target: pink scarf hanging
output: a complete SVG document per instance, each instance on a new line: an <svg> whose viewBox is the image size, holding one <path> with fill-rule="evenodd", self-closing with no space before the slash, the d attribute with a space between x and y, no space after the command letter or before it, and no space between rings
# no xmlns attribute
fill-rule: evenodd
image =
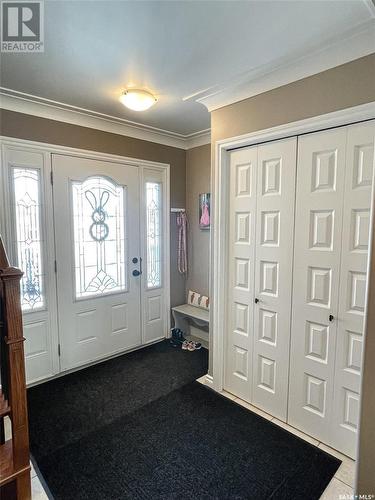
<svg viewBox="0 0 375 500"><path fill-rule="evenodd" d="M178 270L182 275L187 273L187 219L186 213L181 211L177 215L178 237Z"/></svg>

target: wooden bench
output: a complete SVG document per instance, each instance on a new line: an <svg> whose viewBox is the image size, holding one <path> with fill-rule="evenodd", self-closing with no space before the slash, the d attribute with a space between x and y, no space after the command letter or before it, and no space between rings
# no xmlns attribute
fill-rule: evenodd
<svg viewBox="0 0 375 500"><path fill-rule="evenodd" d="M172 307L172 314L174 319L175 327L184 332L186 338L201 342L204 347L208 348L209 338L208 330L209 324L209 310L200 308L187 304ZM194 327L195 324L198 328Z"/></svg>

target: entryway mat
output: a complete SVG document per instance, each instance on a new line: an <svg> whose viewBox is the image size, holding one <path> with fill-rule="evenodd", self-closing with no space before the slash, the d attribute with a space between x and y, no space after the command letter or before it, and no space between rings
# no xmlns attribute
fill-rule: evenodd
<svg viewBox="0 0 375 500"><path fill-rule="evenodd" d="M39 467L54 497L59 500L160 499L255 499L315 500L319 498L340 465L340 461L269 421L216 393L196 382L191 382L138 407L113 421L103 421L78 439L36 458ZM176 361L181 360L180 351L173 351ZM76 408L76 419L83 419ZM145 352L144 356L152 358L154 354Z"/></svg>

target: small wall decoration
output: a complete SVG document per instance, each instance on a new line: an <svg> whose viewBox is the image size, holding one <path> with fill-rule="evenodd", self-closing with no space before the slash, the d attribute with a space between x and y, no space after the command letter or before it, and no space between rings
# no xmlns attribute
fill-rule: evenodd
<svg viewBox="0 0 375 500"><path fill-rule="evenodd" d="M210 229L210 193L203 193L199 195L199 225L200 229Z"/></svg>
<svg viewBox="0 0 375 500"><path fill-rule="evenodd" d="M195 291L189 290L188 293L188 304L197 307L205 309L209 309L209 297L207 296L202 295Z"/></svg>

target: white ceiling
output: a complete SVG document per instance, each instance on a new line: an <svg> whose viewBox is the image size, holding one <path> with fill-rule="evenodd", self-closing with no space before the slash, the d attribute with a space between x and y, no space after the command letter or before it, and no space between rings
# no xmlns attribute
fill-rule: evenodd
<svg viewBox="0 0 375 500"><path fill-rule="evenodd" d="M13 90L184 135L188 135L209 128L210 120L208 110L193 98L182 100L188 96L209 94L240 79L244 75L257 75L278 67L285 61L289 63L326 48L374 21L371 0L353 0L295 1L45 1L45 52L40 54L1 54L1 86ZM121 89L128 86L142 87L153 91L159 99L154 107L143 113L128 111L118 100ZM338 58L333 66L342 63Z"/></svg>

